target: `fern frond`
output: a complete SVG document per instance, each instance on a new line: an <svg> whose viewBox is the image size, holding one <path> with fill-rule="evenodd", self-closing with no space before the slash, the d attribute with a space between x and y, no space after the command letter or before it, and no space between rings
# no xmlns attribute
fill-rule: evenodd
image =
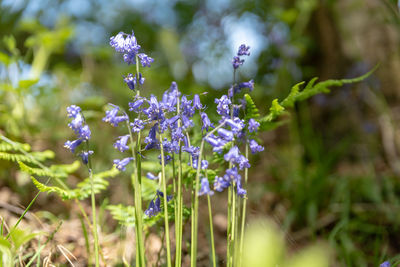
<svg viewBox="0 0 400 267"><path fill-rule="evenodd" d="M292 108L296 102L302 101L307 99L317 94L322 93L329 93L331 87L339 87L345 84L349 84L362 81L371 75L380 65L376 65L372 70L361 76L351 79L329 80L323 81L315 84L318 78L314 78L310 80L303 90L301 90L301 86L306 82L301 82L293 86L288 96L284 100L280 102L276 99L271 104L270 112L260 120L261 129L265 129L272 128L277 125L272 125L271 122L284 113L286 108Z"/></svg>
<svg viewBox="0 0 400 267"><path fill-rule="evenodd" d="M58 172L58 173L47 170L41 168L37 168L31 167L27 165L20 161L18 161L19 166L22 171L27 173L31 175L35 175L44 177L59 178L66 178L68 175L65 173Z"/></svg>
<svg viewBox="0 0 400 267"><path fill-rule="evenodd" d="M249 94L245 94L244 97L245 97L246 105L246 111L245 120L247 121L252 118L255 119L259 117L260 116L259 111L250 95Z"/></svg>
<svg viewBox="0 0 400 267"><path fill-rule="evenodd" d="M50 170L54 172L55 173L64 173L69 174L73 173L78 170L81 164L80 165L80 161L77 160L70 164L50 165Z"/></svg>
<svg viewBox="0 0 400 267"><path fill-rule="evenodd" d="M118 205L109 205L106 207L110 212L114 220L118 221L119 224L126 226L134 226L135 224L135 211L133 206L127 206L120 204Z"/></svg>
<svg viewBox="0 0 400 267"><path fill-rule="evenodd" d="M13 143L1 142L0 143L0 151L3 152L12 151L16 151L20 149L21 149L28 152L30 151L31 147L29 144L24 143L20 143L13 141Z"/></svg>
<svg viewBox="0 0 400 267"><path fill-rule="evenodd" d="M34 163L36 160L33 158L32 157L20 154L13 154L5 152L0 152L0 159L7 160L5 161L20 162L18 161L29 163Z"/></svg>
<svg viewBox="0 0 400 267"><path fill-rule="evenodd" d="M31 179L34 184L38 189L41 192L51 193L55 193L60 196L63 200L72 199L76 198L76 195L74 191L72 190L66 190L56 186L48 186L40 182L32 176L31 175Z"/></svg>
<svg viewBox="0 0 400 267"><path fill-rule="evenodd" d="M44 150L46 151L39 151L31 152L30 155L34 157L36 160L40 161L44 161L48 159L53 159L55 157L55 153L53 151L49 150Z"/></svg>
<svg viewBox="0 0 400 267"><path fill-rule="evenodd" d="M109 170L93 175L93 182L94 192L95 194L99 193L104 190L108 188L109 182L105 179L108 178L112 178L116 176L120 172L114 167L110 170ZM91 192L91 182L90 177L86 177L82 182L78 183L77 188L73 190L78 199L82 200L90 196Z"/></svg>

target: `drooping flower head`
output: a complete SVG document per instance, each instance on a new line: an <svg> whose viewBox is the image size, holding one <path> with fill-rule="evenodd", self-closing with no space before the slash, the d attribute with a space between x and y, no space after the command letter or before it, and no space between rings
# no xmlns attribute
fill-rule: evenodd
<svg viewBox="0 0 400 267"><path fill-rule="evenodd" d="M204 194L208 195L212 195L215 193L210 189L209 185L209 182L207 178L202 178L201 181L201 187L198 193L198 195L204 195Z"/></svg>

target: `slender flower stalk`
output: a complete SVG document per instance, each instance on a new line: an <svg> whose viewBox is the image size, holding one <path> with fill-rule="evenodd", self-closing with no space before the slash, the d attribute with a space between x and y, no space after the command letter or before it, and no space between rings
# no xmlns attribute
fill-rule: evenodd
<svg viewBox="0 0 400 267"><path fill-rule="evenodd" d="M161 157L162 175L161 179L162 181L162 188L164 196L163 198L164 200L164 216L165 230L165 234L167 253L167 267L171 267L171 255L169 231L168 212L168 202L166 182L165 169L165 160L164 155L163 140L161 132L159 136L160 142Z"/></svg>
<svg viewBox="0 0 400 267"><path fill-rule="evenodd" d="M177 189L177 193L176 202L177 204L175 208L177 210L176 215L176 225L177 223L176 232L176 238L175 236L176 242L176 248L175 265L176 267L180 267L181 266L182 244L182 224L183 226L182 219L183 221L182 214L183 209L182 186L182 160L181 141L179 141L178 144L179 149L177 166L178 164L178 174ZM178 96L177 99L177 114L180 114L180 101ZM181 125L181 120L178 120L178 126L180 129Z"/></svg>
<svg viewBox="0 0 400 267"><path fill-rule="evenodd" d="M244 234L246 218L246 206L247 198L244 198L243 200L242 215L241 230L240 237L239 260L238 267L241 267L242 265L243 250L244 242ZM248 170L246 167L245 172L245 187L247 187L248 175ZM250 145L246 144L245 149L245 155L247 159L249 152L249 146Z"/></svg>

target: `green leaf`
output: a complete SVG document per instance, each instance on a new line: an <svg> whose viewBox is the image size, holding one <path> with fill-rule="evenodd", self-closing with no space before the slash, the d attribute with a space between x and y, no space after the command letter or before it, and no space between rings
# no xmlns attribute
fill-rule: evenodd
<svg viewBox="0 0 400 267"><path fill-rule="evenodd" d="M260 116L259 111L250 95L249 94L245 94L244 97L245 97L246 105L246 113L245 120L247 121L252 118L255 119L259 117Z"/></svg>
<svg viewBox="0 0 400 267"><path fill-rule="evenodd" d="M27 173L31 175L35 175L44 177L59 178L65 178L68 176L67 173L63 173L59 172L57 173L47 170L41 168L37 168L31 167L27 165L20 161L18 163L22 171Z"/></svg>
<svg viewBox="0 0 400 267"><path fill-rule="evenodd" d="M55 157L55 153L53 151L49 150L44 150L46 151L31 152L30 155L32 155L36 160L40 161L44 161L48 159L53 159Z"/></svg>
<svg viewBox="0 0 400 267"><path fill-rule="evenodd" d="M81 164L80 165L80 161L77 160L70 164L50 165L50 170L51 170L55 173L64 173L69 174L73 173L78 170Z"/></svg>
<svg viewBox="0 0 400 267"><path fill-rule="evenodd" d="M16 142L14 140L13 144L12 144L5 142L0 142L0 150L1 152L12 151L16 151L21 150L19 149L29 152L31 148L29 144L25 144Z"/></svg>
<svg viewBox="0 0 400 267"><path fill-rule="evenodd" d="M20 80L18 84L18 87L22 89L27 89L36 84L39 80L38 79L34 79L32 80Z"/></svg>
<svg viewBox="0 0 400 267"><path fill-rule="evenodd" d="M0 52L0 63L1 61L4 65L8 66L10 64L11 60L9 56L7 54Z"/></svg>
<svg viewBox="0 0 400 267"><path fill-rule="evenodd" d="M119 224L126 226L134 226L135 224L135 211L133 206L127 206L120 204L118 205L109 205L105 208L110 211L111 215L114 220L118 221Z"/></svg>
<svg viewBox="0 0 400 267"><path fill-rule="evenodd" d="M63 200L76 198L77 197L74 191L70 190L68 190L68 191L56 186L48 186L42 183L41 183L32 176L31 175L31 179L34 184L38 189L41 192L51 193L55 193L60 196Z"/></svg>
<svg viewBox="0 0 400 267"><path fill-rule="evenodd" d="M13 258L11 249L11 245L9 241L4 237L0 236L0 266L8 267L12 267L13 265Z"/></svg>
<svg viewBox="0 0 400 267"><path fill-rule="evenodd" d="M39 233L28 233L28 231L25 231L18 228L16 228L12 231L11 231L10 235L12 242L14 250L17 251L25 244L29 242L32 239L39 235Z"/></svg>
<svg viewBox="0 0 400 267"><path fill-rule="evenodd" d="M12 154L5 152L0 152L0 159L4 159L3 160L16 162L20 161L30 163L34 163L35 161L35 159L29 156L24 155L20 154Z"/></svg>

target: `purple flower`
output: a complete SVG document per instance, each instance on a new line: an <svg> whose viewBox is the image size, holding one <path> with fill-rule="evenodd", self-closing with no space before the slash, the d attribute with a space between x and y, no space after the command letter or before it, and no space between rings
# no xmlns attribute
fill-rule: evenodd
<svg viewBox="0 0 400 267"><path fill-rule="evenodd" d="M232 120L233 119L228 119L225 121L227 125L229 125L234 133L237 133L241 131L245 126L244 122L237 117L236 117Z"/></svg>
<svg viewBox="0 0 400 267"><path fill-rule="evenodd" d="M151 63L155 62L154 61L154 59L150 57L143 53L139 53L138 56L143 67L150 67Z"/></svg>
<svg viewBox="0 0 400 267"><path fill-rule="evenodd" d="M116 127L121 122L128 120L128 116L126 115L121 116L117 116L119 109L120 108L116 106L111 104L110 105L114 107L112 110L106 111L106 115L102 120L105 122L109 122L112 126Z"/></svg>
<svg viewBox="0 0 400 267"><path fill-rule="evenodd" d="M83 117L79 112L74 118L68 125L75 133L79 134L79 132L83 125L84 121Z"/></svg>
<svg viewBox="0 0 400 267"><path fill-rule="evenodd" d="M217 131L220 137L221 136L224 140L228 141L232 141L234 137L233 134L233 132L225 129L223 128L221 128Z"/></svg>
<svg viewBox="0 0 400 267"><path fill-rule="evenodd" d="M209 143L209 144L213 146L213 151L218 153L222 152L224 145L228 142L226 141L221 139L214 136L210 136L204 139Z"/></svg>
<svg viewBox="0 0 400 267"><path fill-rule="evenodd" d="M199 110L201 110L203 107L200 101L200 98L198 94L196 94L194 95L193 104L193 108Z"/></svg>
<svg viewBox="0 0 400 267"><path fill-rule="evenodd" d="M247 88L251 91L253 91L254 87L254 82L253 80L249 80L251 81L240 83L238 86L238 88L239 90L243 88Z"/></svg>
<svg viewBox="0 0 400 267"><path fill-rule="evenodd" d="M210 191L209 182L207 178L202 178L201 181L201 187L198 193L199 197L201 195L207 194L205 195L213 195L214 193L211 189Z"/></svg>
<svg viewBox="0 0 400 267"><path fill-rule="evenodd" d="M143 121L137 118L136 117L133 123L130 123L131 128L132 126L132 131L134 132L138 132L142 130L144 127L144 125Z"/></svg>
<svg viewBox="0 0 400 267"><path fill-rule="evenodd" d="M125 43L124 34L123 32L120 32L115 36L110 37L110 45L115 48L116 51L119 52L124 52L125 46L124 47Z"/></svg>
<svg viewBox="0 0 400 267"><path fill-rule="evenodd" d="M240 170L242 170L244 168L250 168L251 166L248 160L245 156L241 155L236 159L236 162L234 163L238 164Z"/></svg>
<svg viewBox="0 0 400 267"><path fill-rule="evenodd" d="M224 117L228 117L230 113L230 109L231 101L228 97L227 95L223 95L220 99L215 99L215 103L217 104L217 113L222 116Z"/></svg>
<svg viewBox="0 0 400 267"><path fill-rule="evenodd" d="M186 129L190 128L190 127L194 126L193 122L190 118L189 120L189 117L183 114L182 113L181 117L183 125L183 128Z"/></svg>
<svg viewBox="0 0 400 267"><path fill-rule="evenodd" d="M64 148L65 146L68 150L69 148L71 152L74 153L76 148L81 144L83 140L81 139L76 139L78 140L70 141L69 140L64 143Z"/></svg>
<svg viewBox="0 0 400 267"><path fill-rule="evenodd" d="M129 111L133 111L138 112L139 107L144 103L144 99L142 98L137 99L135 102L130 102L128 103L129 107Z"/></svg>
<svg viewBox="0 0 400 267"><path fill-rule="evenodd" d="M186 96L182 96L181 99L182 114L190 118L191 117L193 117L195 110L194 106L192 106L192 101L187 99L187 97Z"/></svg>
<svg viewBox="0 0 400 267"><path fill-rule="evenodd" d="M236 69L240 66L243 65L244 61L245 60L241 60L238 56L234 56L236 57L233 57L232 64L234 69Z"/></svg>
<svg viewBox="0 0 400 267"><path fill-rule="evenodd" d="M246 190L242 188L241 182L239 179L236 183L237 187L237 194L242 197L247 194L247 191Z"/></svg>
<svg viewBox="0 0 400 267"><path fill-rule="evenodd" d="M91 136L91 132L88 125L87 125L83 126L83 127L79 129L79 138L86 140L89 140Z"/></svg>
<svg viewBox="0 0 400 267"><path fill-rule="evenodd" d="M182 149L182 151L189 153L192 157L198 157L200 148L195 146L183 146Z"/></svg>
<svg viewBox="0 0 400 267"><path fill-rule="evenodd" d="M244 44L240 45L237 53L237 56L243 56L245 55L250 56L250 51L249 53L250 46L245 46L247 45Z"/></svg>
<svg viewBox="0 0 400 267"><path fill-rule="evenodd" d="M129 147L127 145L128 140L130 136L128 135L123 135L125 136L121 136L120 135L119 140L117 140L114 144L114 148L115 148L121 152L125 152L124 151L129 149Z"/></svg>
<svg viewBox="0 0 400 267"><path fill-rule="evenodd" d="M151 180L158 180L159 178L159 177L152 174L153 173L148 172L146 175L147 178Z"/></svg>
<svg viewBox="0 0 400 267"><path fill-rule="evenodd" d="M151 217L156 216L161 210L161 202L159 197L157 196L156 200L154 202L154 198L150 203L148 209L146 209L144 213L145 213L146 216Z"/></svg>
<svg viewBox="0 0 400 267"><path fill-rule="evenodd" d="M230 185L230 182L222 177L215 176L217 177L215 177L214 186L214 190L220 192L222 192L226 187L227 189Z"/></svg>
<svg viewBox="0 0 400 267"><path fill-rule="evenodd" d="M169 163L172 159L173 158L169 155L164 155L164 163L165 165ZM159 161L160 166L162 164L161 157L161 153L158 157Z"/></svg>
<svg viewBox="0 0 400 267"><path fill-rule="evenodd" d="M238 171L236 167L232 167L231 169L227 169L226 172L225 176L224 174L224 179L227 181L232 182L230 181L234 181L236 182L240 180L241 178L240 174L238 174Z"/></svg>
<svg viewBox="0 0 400 267"><path fill-rule="evenodd" d="M67 107L67 114L69 118L74 118L81 112L81 108L80 107L75 105L70 105L72 106Z"/></svg>
<svg viewBox="0 0 400 267"><path fill-rule="evenodd" d="M121 160L117 159L113 161L114 164L119 171L125 171L126 169L126 165L135 158L131 157L128 157L126 158L125 158Z"/></svg>
<svg viewBox="0 0 400 267"><path fill-rule="evenodd" d="M386 261L381 264L380 263L380 267L390 267L391 266L389 261Z"/></svg>
<svg viewBox="0 0 400 267"><path fill-rule="evenodd" d="M89 156L93 154L94 152L90 150L89 151L85 151L81 153L80 154L82 160L85 165L87 165L89 161Z"/></svg>
<svg viewBox="0 0 400 267"><path fill-rule="evenodd" d="M248 123L248 128L249 132L257 132L258 129L260 125L260 123L256 121L252 118L251 118Z"/></svg>
<svg viewBox="0 0 400 267"><path fill-rule="evenodd" d="M255 140L251 139L249 142L250 149L252 154L254 154L258 152L260 152L264 150L264 147L258 144Z"/></svg>
<svg viewBox="0 0 400 267"><path fill-rule="evenodd" d="M207 160L202 160L201 163L201 169L207 169L209 164Z"/></svg>
<svg viewBox="0 0 400 267"><path fill-rule="evenodd" d="M240 153L239 154L239 150L237 146L233 146L229 151L229 152L224 155L224 160L228 162L236 162L239 157Z"/></svg>
<svg viewBox="0 0 400 267"><path fill-rule="evenodd" d="M128 76L124 77L124 81L132 91L133 89L134 91L135 87L137 80L136 82L136 77L131 73L129 73Z"/></svg>
<svg viewBox="0 0 400 267"><path fill-rule="evenodd" d="M209 127L214 128L214 127L210 120L208 116L205 112L203 112L201 113L202 125L202 130L206 129L204 130L208 131L209 129Z"/></svg>

